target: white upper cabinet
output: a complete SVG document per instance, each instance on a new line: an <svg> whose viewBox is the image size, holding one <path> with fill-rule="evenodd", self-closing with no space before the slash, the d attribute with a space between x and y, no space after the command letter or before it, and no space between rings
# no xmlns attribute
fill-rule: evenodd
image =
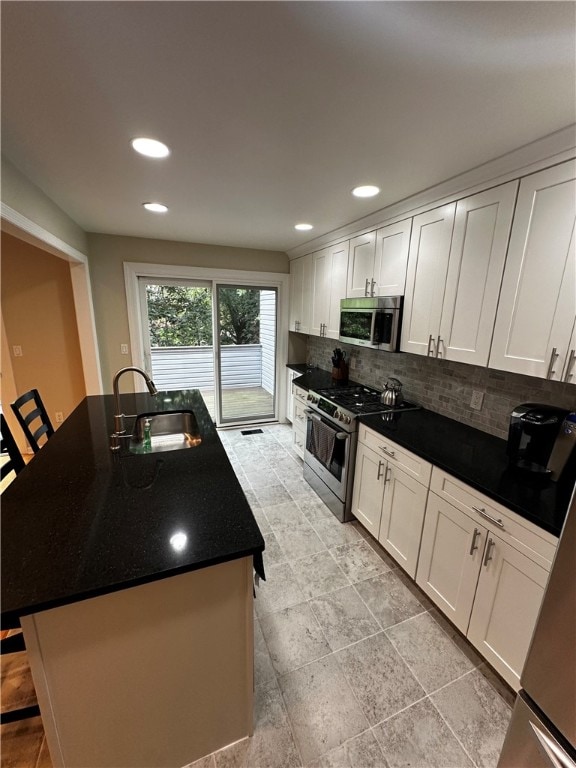
<svg viewBox="0 0 576 768"><path fill-rule="evenodd" d="M412 219L407 219L353 239L350 243L350 261L348 275L347 298L404 295Z"/></svg>
<svg viewBox="0 0 576 768"><path fill-rule="evenodd" d="M576 161L570 161L524 178L521 182L497 313L489 364L493 368L555 380L565 378L570 354L570 342L576 311L576 251L574 230L576 221Z"/></svg>
<svg viewBox="0 0 576 768"><path fill-rule="evenodd" d="M453 203L416 216L413 220L409 255L401 339L401 347L402 351L425 355L435 355L437 336L439 327L446 280L456 205Z"/></svg>
<svg viewBox="0 0 576 768"><path fill-rule="evenodd" d="M446 359L483 366L488 364L492 335L518 185L515 181L461 200L457 204L443 305L437 342L437 355Z"/></svg>
<svg viewBox="0 0 576 768"><path fill-rule="evenodd" d="M379 229L376 234L376 249L372 288L372 296L404 296L412 222L411 218Z"/></svg>
<svg viewBox="0 0 576 768"><path fill-rule="evenodd" d="M312 319L310 329L310 334L314 335L337 339L339 335L340 311L340 299L345 298L348 269L349 243L347 241L312 254Z"/></svg>
<svg viewBox="0 0 576 768"><path fill-rule="evenodd" d="M372 280L374 277L374 265L376 249L376 231L361 235L350 240L348 280L347 281L346 296L350 298L371 296Z"/></svg>
<svg viewBox="0 0 576 768"><path fill-rule="evenodd" d="M289 330L309 334L310 325L311 303L311 298L312 256L308 255L291 261L290 264L290 300L289 323Z"/></svg>
<svg viewBox="0 0 576 768"><path fill-rule="evenodd" d="M492 335L518 185L515 181L463 199L454 204L428 212L414 219L409 262L401 349L419 354L484 366L488 363Z"/></svg>

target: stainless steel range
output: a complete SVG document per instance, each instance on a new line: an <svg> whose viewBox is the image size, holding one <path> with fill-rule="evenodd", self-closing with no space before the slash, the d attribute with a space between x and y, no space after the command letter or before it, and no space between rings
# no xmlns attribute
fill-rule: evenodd
<svg viewBox="0 0 576 768"><path fill-rule="evenodd" d="M401 411L415 410L420 407L406 401L394 406L385 406L380 402L381 395L379 391L365 386L352 385L309 391L307 398L308 403L306 429L306 441L304 455L304 478L342 523L354 519L351 513L352 491L357 439L358 416L375 413L392 414Z"/></svg>

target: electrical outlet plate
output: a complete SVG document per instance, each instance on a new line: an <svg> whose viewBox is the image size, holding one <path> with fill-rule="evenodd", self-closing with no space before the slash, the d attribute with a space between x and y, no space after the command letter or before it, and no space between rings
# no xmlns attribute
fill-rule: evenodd
<svg viewBox="0 0 576 768"><path fill-rule="evenodd" d="M128 344L121 344L121 354L124 355L128 355Z"/></svg>
<svg viewBox="0 0 576 768"><path fill-rule="evenodd" d="M481 410L483 405L484 393L480 391L474 390L470 401L470 407L475 410Z"/></svg>
<svg viewBox="0 0 576 768"><path fill-rule="evenodd" d="M55 419L56 423L63 423L64 419L63 414L63 412L55 412Z"/></svg>
<svg viewBox="0 0 576 768"><path fill-rule="evenodd" d="M14 345L13 348L13 353L14 357L21 357L23 356L22 347L19 345Z"/></svg>

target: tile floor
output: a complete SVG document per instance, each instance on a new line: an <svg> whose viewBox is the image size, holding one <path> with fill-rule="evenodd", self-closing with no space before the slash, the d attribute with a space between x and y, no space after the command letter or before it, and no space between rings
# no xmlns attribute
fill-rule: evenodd
<svg viewBox="0 0 576 768"><path fill-rule="evenodd" d="M303 480L301 463L291 449L291 429L283 425L264 426L262 434L242 436L240 430L221 432L222 440L266 540L265 563L267 580L259 585L255 605L255 735L195 762L193 768L372 768L495 768L510 714L513 695L359 524L338 522ZM27 725L2 726L2 768L51 768L38 718Z"/></svg>

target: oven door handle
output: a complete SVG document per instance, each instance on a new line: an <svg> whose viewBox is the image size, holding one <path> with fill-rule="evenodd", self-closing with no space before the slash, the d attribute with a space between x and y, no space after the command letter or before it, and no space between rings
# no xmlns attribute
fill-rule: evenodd
<svg viewBox="0 0 576 768"><path fill-rule="evenodd" d="M310 409L306 409L305 412L308 417L315 420L326 424L326 423L322 418L322 417ZM335 433L336 431L335 438L339 440L346 440L350 438L350 434L343 432L337 432L331 424L327 424Z"/></svg>

